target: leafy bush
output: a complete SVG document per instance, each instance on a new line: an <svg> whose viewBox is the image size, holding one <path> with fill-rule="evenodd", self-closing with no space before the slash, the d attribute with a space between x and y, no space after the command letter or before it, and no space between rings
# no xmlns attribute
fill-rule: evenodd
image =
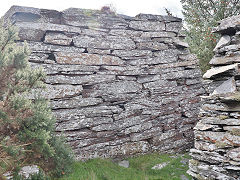
<svg viewBox="0 0 240 180"><path fill-rule="evenodd" d="M21 166L34 164L39 165L44 171L53 176L60 176L61 174L69 172L69 168L73 160L73 155L69 147L64 142L61 137L58 137L55 133L55 121L48 104L46 100L36 95L34 99L27 98L34 88L43 88L45 75L42 69L31 69L31 68L28 62L28 57L30 53L26 44L23 46L17 46L15 42L18 38L16 28L9 25L5 27L0 23L0 175L8 171L18 171Z"/></svg>

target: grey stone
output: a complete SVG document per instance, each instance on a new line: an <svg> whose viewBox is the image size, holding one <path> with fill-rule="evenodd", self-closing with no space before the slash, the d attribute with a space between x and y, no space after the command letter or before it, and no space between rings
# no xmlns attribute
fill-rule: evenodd
<svg viewBox="0 0 240 180"><path fill-rule="evenodd" d="M166 23L166 31L174 32L178 33L182 28L182 23L180 22L168 22L170 23Z"/></svg>
<svg viewBox="0 0 240 180"><path fill-rule="evenodd" d="M189 180L189 178L184 175L180 175L181 180Z"/></svg>
<svg viewBox="0 0 240 180"><path fill-rule="evenodd" d="M231 64L233 65L228 65L219 67L213 68L207 71L203 76L203 78L209 79L214 77L215 76L219 74L221 74L228 71L232 70L234 71L238 71L238 64Z"/></svg>
<svg viewBox="0 0 240 180"><path fill-rule="evenodd" d="M219 86L215 89L211 95L220 95L228 93L233 93L237 91L236 84L234 77L231 78L224 82Z"/></svg>
<svg viewBox="0 0 240 180"><path fill-rule="evenodd" d="M189 48L189 47L188 43L182 41L178 38L174 38L173 41L174 45L181 48Z"/></svg>
<svg viewBox="0 0 240 180"><path fill-rule="evenodd" d="M34 98L34 96L35 94L45 98L48 99L58 99L62 98L71 97L79 95L82 91L83 89L81 85L74 86L72 85L48 85L47 84L46 89L37 89L33 90L31 95L30 98Z"/></svg>
<svg viewBox="0 0 240 180"><path fill-rule="evenodd" d="M148 38L166 38L171 37L171 38L176 36L176 33L172 32L160 31L158 32L143 32L141 36L141 37Z"/></svg>
<svg viewBox="0 0 240 180"><path fill-rule="evenodd" d="M127 37L113 36L108 36L104 38L95 38L87 36L77 36L73 38L73 42L75 46L80 47L90 48L109 49L123 49L130 50L135 48L135 44L131 39Z"/></svg>
<svg viewBox="0 0 240 180"><path fill-rule="evenodd" d="M62 19L62 23L65 24L73 26L84 27L88 27L89 29L96 28L104 28L109 29L107 28L118 29L126 29L127 25L127 24L126 20L121 17L114 14L115 13L109 13L106 17L106 13L103 12L99 10L82 9L74 8L70 8L63 11Z"/></svg>
<svg viewBox="0 0 240 180"><path fill-rule="evenodd" d="M129 161L125 160L118 162L118 165L125 168L129 168Z"/></svg>
<svg viewBox="0 0 240 180"><path fill-rule="evenodd" d="M68 52L77 53L81 53L85 51L85 49L81 48L65 46L54 45L41 43L42 42L28 42L29 47L32 52L35 53L44 53L61 52Z"/></svg>
<svg viewBox="0 0 240 180"><path fill-rule="evenodd" d="M70 64L89 65L120 65L124 64L124 61L117 57L106 55L102 55L83 53L75 53L67 52L69 53L63 52L59 52L55 53L56 57L56 61L60 64Z"/></svg>
<svg viewBox="0 0 240 180"><path fill-rule="evenodd" d="M230 44L231 40L231 37L229 35L225 35L221 37L216 46L214 49L215 52L216 50Z"/></svg>
<svg viewBox="0 0 240 180"><path fill-rule="evenodd" d="M150 14L145 14L141 13L137 15L136 16L137 19L148 20L161 21L170 22L174 21L173 22L175 21L176 22L181 22L182 20L182 19L177 17L171 16L156 15Z"/></svg>
<svg viewBox="0 0 240 180"><path fill-rule="evenodd" d="M143 51L144 50L153 50L151 51L160 50L164 50L168 49L168 46L166 44L162 43L160 43L155 41L153 42L141 42L136 44L137 49L139 49Z"/></svg>
<svg viewBox="0 0 240 180"><path fill-rule="evenodd" d="M72 42L72 38L65 35L65 34L53 32L47 32L44 39L44 43L54 44L59 45L63 45L70 46L71 42Z"/></svg>
<svg viewBox="0 0 240 180"><path fill-rule="evenodd" d="M148 50L133 50L129 51L125 50L114 50L112 54L121 58L122 59L132 59L139 58L150 57L152 56L152 52Z"/></svg>
<svg viewBox="0 0 240 180"><path fill-rule="evenodd" d="M163 162L165 163L158 164L152 167L151 169L156 170L160 170L165 167L170 163L166 162Z"/></svg>
<svg viewBox="0 0 240 180"><path fill-rule="evenodd" d="M100 98L87 98L75 97L77 98L63 100L51 101L51 108L54 109L68 109L75 108L86 107L96 105L102 104L101 103L104 101Z"/></svg>
<svg viewBox="0 0 240 180"><path fill-rule="evenodd" d="M220 25L216 28L215 27L214 32L218 32L222 33L227 32L232 30L230 29L237 27L235 26L239 26L239 15L235 15L237 16L232 16L224 19L219 22Z"/></svg>
<svg viewBox="0 0 240 180"><path fill-rule="evenodd" d="M46 80L46 83L53 84L61 84L84 85L91 85L100 83L105 82L110 82L115 80L115 76L113 75L98 75L92 74L94 75L82 76L70 76L60 75L52 76L48 76Z"/></svg>
<svg viewBox="0 0 240 180"><path fill-rule="evenodd" d="M221 57L217 56L215 56L210 60L209 64L214 65L222 65L236 63L240 62L240 56L219 56Z"/></svg>
<svg viewBox="0 0 240 180"><path fill-rule="evenodd" d="M151 31L164 31L165 29L165 23L161 22L157 22L143 21L131 21L129 25L129 27L134 29L136 30Z"/></svg>
<svg viewBox="0 0 240 180"><path fill-rule="evenodd" d="M32 165L30 166L26 166L22 167L20 171L19 170L19 175L21 175L25 178L29 178L31 176L29 175L38 174L39 173L39 169L37 165Z"/></svg>

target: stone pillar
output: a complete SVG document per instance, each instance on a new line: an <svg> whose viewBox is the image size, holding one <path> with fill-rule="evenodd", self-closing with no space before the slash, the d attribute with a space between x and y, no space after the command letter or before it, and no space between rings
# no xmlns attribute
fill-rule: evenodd
<svg viewBox="0 0 240 180"><path fill-rule="evenodd" d="M203 104L200 111L201 120L197 124L195 128L195 148L190 150L193 159L190 160L188 173L198 179L205 179L234 180L240 178L240 91L240 78L239 73L240 51L240 16L234 16L229 18L222 20L219 25L214 31L222 36L214 49L215 55L210 62L212 68L203 75L205 88L207 92L206 96L202 97Z"/></svg>

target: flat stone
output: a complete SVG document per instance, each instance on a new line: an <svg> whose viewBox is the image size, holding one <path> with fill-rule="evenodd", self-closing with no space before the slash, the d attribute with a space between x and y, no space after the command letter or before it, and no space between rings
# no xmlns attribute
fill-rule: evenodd
<svg viewBox="0 0 240 180"><path fill-rule="evenodd" d="M161 22L157 22L145 21L131 21L129 25L129 27L134 29L136 30L151 31L164 31L165 29L165 23Z"/></svg>
<svg viewBox="0 0 240 180"><path fill-rule="evenodd" d="M231 134L227 132L219 132L203 131L195 131L195 138L201 140L205 140L203 141L215 143L218 142L223 143L227 145L236 146L240 146L240 136L236 136Z"/></svg>
<svg viewBox="0 0 240 180"><path fill-rule="evenodd" d="M162 21L169 22L180 22L183 20L180 18L172 16L167 16L159 15L147 14L141 13L135 16L137 19L146 20Z"/></svg>
<svg viewBox="0 0 240 180"><path fill-rule="evenodd" d="M135 31L131 30L119 29L111 29L109 33L109 35L120 36L126 37L130 37L135 38L135 37L139 37L144 33L141 31Z"/></svg>
<svg viewBox="0 0 240 180"><path fill-rule="evenodd" d="M231 40L231 37L229 35L225 35L221 37L213 51L217 51L216 50L230 44Z"/></svg>
<svg viewBox="0 0 240 180"><path fill-rule="evenodd" d="M217 32L222 33L230 31L230 32L234 30L231 29L233 29L240 25L239 21L240 15L235 15L237 16L232 16L224 19L220 21L219 22L220 25L216 28L215 27L214 32Z"/></svg>
<svg viewBox="0 0 240 180"><path fill-rule="evenodd" d="M95 38L87 36L77 36L73 38L73 42L75 46L80 47L90 48L109 49L119 49L130 50L135 48L135 44L131 39L127 37L115 36L108 36L104 38Z"/></svg>
<svg viewBox="0 0 240 180"><path fill-rule="evenodd" d="M176 47L185 48L189 48L189 47L188 43L185 42L180 40L179 38L175 38L174 37L173 42Z"/></svg>
<svg viewBox="0 0 240 180"><path fill-rule="evenodd" d="M82 32L80 28L76 27L69 26L61 24L54 24L41 22L37 23L25 22L19 22L15 24L21 31L22 27L24 29L29 29L34 31L34 30L38 31L37 30L45 31L43 32L49 31L64 32L80 34Z"/></svg>
<svg viewBox="0 0 240 180"><path fill-rule="evenodd" d="M123 18L113 13L109 13L106 17L106 13L99 10L84 9L74 8L68 8L62 12L62 23L68 25L82 27L88 27L88 29L96 28L113 29L126 29L127 27L127 21Z"/></svg>
<svg viewBox="0 0 240 180"><path fill-rule="evenodd" d="M94 91L89 93L89 96L93 97L102 96L109 96L113 95L113 97L121 97L121 94L128 94L135 93L139 92L142 88L142 85L136 82L132 81L118 81L120 82L104 83L100 84L96 86Z"/></svg>
<svg viewBox="0 0 240 180"><path fill-rule="evenodd" d="M202 122L207 124L222 125L228 125L232 126L236 125L240 125L240 119L233 119L235 118L228 119L230 118L224 119L220 119L216 117L205 117L207 118L203 118L202 121Z"/></svg>
<svg viewBox="0 0 240 180"><path fill-rule="evenodd" d="M203 76L203 78L208 79L210 79L217 75L224 73L228 71L232 71L230 70L238 72L238 64L231 64L233 65L228 65L220 67L213 68L207 71Z"/></svg>
<svg viewBox="0 0 240 180"><path fill-rule="evenodd" d="M236 63L240 62L240 56L223 56L217 57L219 56L215 56L210 60L209 64L214 65L222 65Z"/></svg>
<svg viewBox="0 0 240 180"><path fill-rule="evenodd" d="M62 64L70 64L89 65L123 65L124 63L124 61L117 57L105 55L101 55L84 53L72 53L58 52L54 55L56 55L56 59L57 63Z"/></svg>
<svg viewBox="0 0 240 180"><path fill-rule="evenodd" d="M111 54L111 50L103 49L105 50L101 49L87 48L88 53L93 54L107 55L110 55Z"/></svg>
<svg viewBox="0 0 240 180"><path fill-rule="evenodd" d="M152 56L152 52L148 50L129 50L131 51L123 50L114 50L112 54L119 57L123 59L130 59L139 58L146 57L150 57Z"/></svg>
<svg viewBox="0 0 240 180"><path fill-rule="evenodd" d="M90 106L97 105L101 104L103 101L103 99L99 98L85 98L77 97L75 98L63 100L51 101L51 108L54 109L68 109L75 108L86 107Z"/></svg>
<svg viewBox="0 0 240 180"><path fill-rule="evenodd" d="M143 51L144 50L150 50L154 51L159 50L164 50L168 49L168 46L166 44L154 41L152 42L141 42L136 44L137 49L139 49Z"/></svg>
<svg viewBox="0 0 240 180"><path fill-rule="evenodd" d="M29 47L33 54L34 53L47 53L45 54L56 52L66 52L81 53L85 51L85 49L81 48L73 47L63 46L57 45L45 44L41 42L28 42ZM22 43L19 45L23 45Z"/></svg>
<svg viewBox="0 0 240 180"><path fill-rule="evenodd" d="M195 130L199 130L203 131L212 129L215 125L205 124L201 122L198 122L194 128Z"/></svg>
<svg viewBox="0 0 240 180"><path fill-rule="evenodd" d="M227 158L225 156L221 156L219 153L215 152L202 151L200 150L194 149L190 149L190 154L193 158L198 160L201 161L206 161L212 164L218 164L226 161Z"/></svg>
<svg viewBox="0 0 240 180"><path fill-rule="evenodd" d="M100 75L92 74L94 75L82 76L68 76L64 75L48 76L46 80L46 83L53 84L64 84L81 85L91 85L106 82L111 82L115 80L115 75Z"/></svg>
<svg viewBox="0 0 240 180"><path fill-rule="evenodd" d="M169 37L171 38L176 36L176 33L172 32L160 31L158 32L143 32L141 36L141 37L146 38L169 38Z"/></svg>
<svg viewBox="0 0 240 180"><path fill-rule="evenodd" d="M81 85L76 86L68 85L48 85L50 84L46 85L46 89L42 90L44 89L38 90L39 89L33 90L31 97L32 96L33 99L35 93L40 95L40 96L45 98L48 99L57 99L69 97L75 96L79 95L82 91L83 89Z"/></svg>
<svg viewBox="0 0 240 180"><path fill-rule="evenodd" d="M65 35L66 34L61 33L51 32L47 32L44 39L44 43L54 44L59 45L63 45L70 46L71 42L72 42L72 38Z"/></svg>
<svg viewBox="0 0 240 180"><path fill-rule="evenodd" d="M237 91L236 84L234 77L231 78L226 81L225 81L219 86L215 89L211 95L220 95L224 94L233 93Z"/></svg>
<svg viewBox="0 0 240 180"><path fill-rule="evenodd" d="M129 161L125 160L118 162L118 165L125 168L129 168Z"/></svg>
<svg viewBox="0 0 240 180"><path fill-rule="evenodd" d="M227 152L227 157L228 157L234 160L235 161L240 161L240 146L239 148L235 148Z"/></svg>
<svg viewBox="0 0 240 180"><path fill-rule="evenodd" d="M174 32L178 33L182 28L182 23L180 22L169 22L171 23L166 23L166 31L173 32Z"/></svg>
<svg viewBox="0 0 240 180"><path fill-rule="evenodd" d="M151 169L156 170L160 170L165 167L170 163L166 162L163 162L165 163L158 164L152 167Z"/></svg>
<svg viewBox="0 0 240 180"><path fill-rule="evenodd" d="M53 64L47 64L31 63L31 67L34 68L40 68L42 67L44 71L47 75L54 75L59 74L66 75L70 74L79 75L87 75L87 74L91 75L100 70L98 66L94 66L76 65L69 65L63 64L65 65Z"/></svg>

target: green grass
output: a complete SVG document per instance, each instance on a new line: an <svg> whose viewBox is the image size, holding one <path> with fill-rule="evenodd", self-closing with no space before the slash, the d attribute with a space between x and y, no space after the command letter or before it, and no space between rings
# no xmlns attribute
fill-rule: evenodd
<svg viewBox="0 0 240 180"><path fill-rule="evenodd" d="M129 168L120 167L117 163L109 159L96 159L90 160L86 162L76 162L73 166L73 173L63 177L61 180L179 180L181 175L184 175L190 179L192 178L186 173L189 165L179 162L183 159L190 159L189 155L185 154L186 155L171 155L176 156L175 158L170 155L164 154L161 155L157 154L150 154L148 155L144 155L127 159L130 165ZM157 164L163 163L164 162L169 162L169 164L160 170L152 170L151 168Z"/></svg>

